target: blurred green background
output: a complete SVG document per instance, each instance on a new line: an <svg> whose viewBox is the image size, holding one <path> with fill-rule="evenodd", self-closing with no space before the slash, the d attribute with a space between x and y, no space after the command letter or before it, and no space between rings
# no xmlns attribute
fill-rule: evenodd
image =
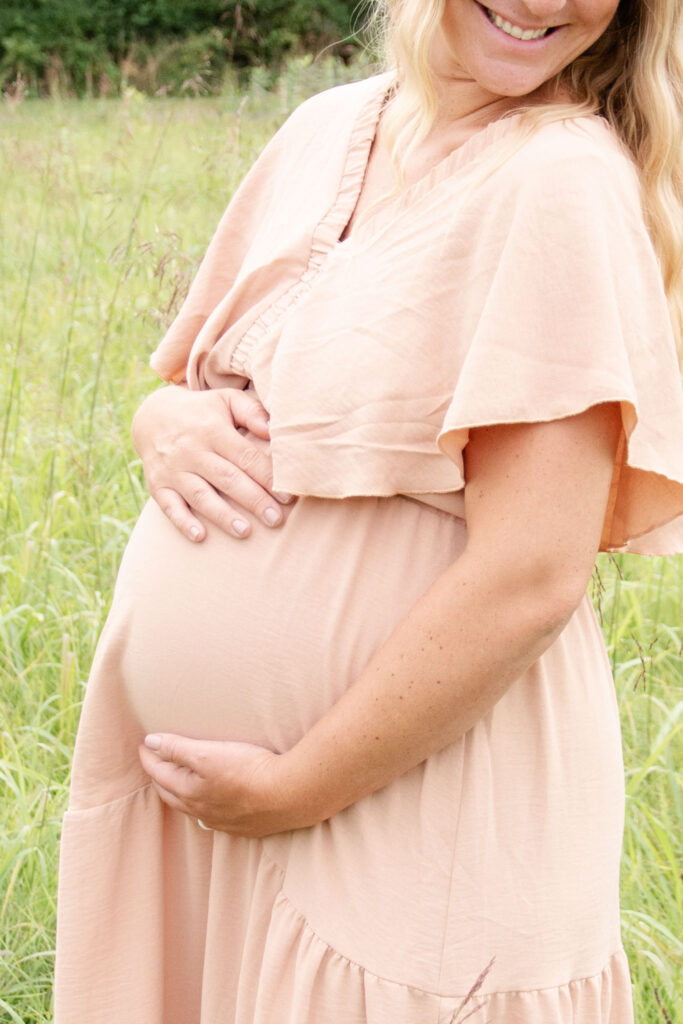
<svg viewBox="0 0 683 1024"><path fill-rule="evenodd" d="M368 14L365 0L128 0L5 0L0 5L0 91L21 89L29 95L112 96L129 86L148 94L168 95L220 92L228 69L238 72L243 84L248 81L250 68L267 66L276 75L286 57L323 51L348 64L358 52L359 39L355 31Z"/></svg>
<svg viewBox="0 0 683 1024"><path fill-rule="evenodd" d="M141 467L130 442L129 424L137 404L159 383L147 366L149 355L176 312L221 213L239 181L278 125L305 96L370 72L372 64L354 28L363 24L365 9L349 0L0 0L0 619L0 1024L50 1024L58 841L76 725L93 650L110 602L116 569L132 525L146 497ZM622 876L623 933L632 969L637 1024L683 1024L683 558L651 559L600 556L591 591L615 676L624 740L627 810Z"/></svg>

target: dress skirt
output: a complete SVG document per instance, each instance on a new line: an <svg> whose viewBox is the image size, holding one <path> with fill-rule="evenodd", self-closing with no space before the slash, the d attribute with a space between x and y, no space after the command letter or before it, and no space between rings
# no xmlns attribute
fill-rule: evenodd
<svg viewBox="0 0 683 1024"><path fill-rule="evenodd" d="M176 532L152 501L146 506L129 542L87 692L75 757L70 808L65 818L60 877L55 1024L453 1024L471 1013L471 1024L631 1024L629 971L620 942L618 888L623 815L623 774L618 716L609 664L588 597L547 652L463 738L383 789L315 827L256 840L209 832L161 803L141 769L136 749L147 731L165 731L203 738L243 740L281 751L289 749L340 696L421 593L462 553L467 535L464 520L411 498L299 499L278 531L255 525L251 538L238 542L211 528L204 544L192 545Z"/></svg>

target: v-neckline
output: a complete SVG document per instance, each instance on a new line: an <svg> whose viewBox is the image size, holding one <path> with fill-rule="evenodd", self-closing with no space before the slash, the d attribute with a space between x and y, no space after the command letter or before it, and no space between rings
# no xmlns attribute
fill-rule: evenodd
<svg viewBox="0 0 683 1024"><path fill-rule="evenodd" d="M360 105L348 137L345 155L340 161L341 171L334 198L313 229L306 263L288 283L258 315L235 344L231 356L231 372L249 377L252 354L262 336L293 308L310 289L318 276L333 264L333 257L346 257L358 252L359 243L372 240L383 226L407 206L472 160L490 144L509 131L520 114L494 121L474 134L431 168L425 175L390 199L359 224L343 241L340 237L358 201L383 108L390 94L394 79L392 72L377 76L375 87Z"/></svg>
<svg viewBox="0 0 683 1024"><path fill-rule="evenodd" d="M357 206L365 180L373 147L376 141L381 115L390 96L394 80L393 72L378 76L377 89L361 108L350 135L346 158L336 202L321 224L327 221L326 227L336 226L337 230L332 248L343 247L348 248L409 205L415 200L429 192L442 181L452 176L475 160L491 145L514 130L523 117L522 113L507 114L490 122L444 156L415 181L381 201L346 234L346 229ZM328 238L332 232L324 231Z"/></svg>

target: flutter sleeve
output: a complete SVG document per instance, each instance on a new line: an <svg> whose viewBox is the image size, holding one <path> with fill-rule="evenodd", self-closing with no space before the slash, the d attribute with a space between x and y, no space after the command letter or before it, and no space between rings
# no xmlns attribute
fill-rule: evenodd
<svg viewBox="0 0 683 1024"><path fill-rule="evenodd" d="M301 171L316 143L316 131L330 101L331 91L305 102L291 115L266 145L235 193L220 221L180 311L151 357L151 366L163 379L177 383L187 380L191 387L227 385L229 379L207 380L206 363L228 329L239 326L243 318L248 321L305 267L310 245L311 226L305 216L296 220L295 212L305 185ZM325 207L330 201L326 191L331 186L326 179L315 191L309 189L308 216L315 225L318 206ZM352 118L357 104L345 103L346 120ZM345 120L339 129L343 139ZM338 147L343 153L343 140Z"/></svg>
<svg viewBox="0 0 683 1024"><path fill-rule="evenodd" d="M362 172L389 81L388 75L337 87L307 99L292 113L264 149L235 194L219 224L181 310L151 358L152 367L164 379L179 382L186 380L192 388L235 386L246 383L245 350L236 358L237 349L249 336L251 347L265 322L272 323L280 308L287 308L288 297L311 277L347 222L355 198L356 180Z"/></svg>
<svg viewBox="0 0 683 1024"><path fill-rule="evenodd" d="M474 289L482 287L476 321L438 437L439 446L463 472L462 454L473 427L501 423L545 421L575 415L598 403L619 402L623 427L600 547L659 555L683 551L683 409L680 374L659 266L643 221L635 172L623 155L604 154L588 149L570 161L544 161L515 182L514 197L502 195L498 217L494 203L472 254L472 265L478 268Z"/></svg>
<svg viewBox="0 0 683 1024"><path fill-rule="evenodd" d="M188 361L194 342L211 316L215 314L237 278L249 246L272 201L276 182L275 171L281 146L280 138L277 134L266 147L241 184L220 221L182 307L150 360L152 368L165 380L179 383L187 379Z"/></svg>

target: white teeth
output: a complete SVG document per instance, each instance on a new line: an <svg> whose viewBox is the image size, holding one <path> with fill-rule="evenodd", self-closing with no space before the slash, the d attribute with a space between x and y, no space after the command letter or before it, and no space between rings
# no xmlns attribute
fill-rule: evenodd
<svg viewBox="0 0 683 1024"><path fill-rule="evenodd" d="M491 22L497 27L507 34L515 38L522 40L531 40L540 38L546 35L549 30L545 28L537 30L523 29L519 26L511 24L509 21L505 20L489 8L486 8L486 12Z"/></svg>

